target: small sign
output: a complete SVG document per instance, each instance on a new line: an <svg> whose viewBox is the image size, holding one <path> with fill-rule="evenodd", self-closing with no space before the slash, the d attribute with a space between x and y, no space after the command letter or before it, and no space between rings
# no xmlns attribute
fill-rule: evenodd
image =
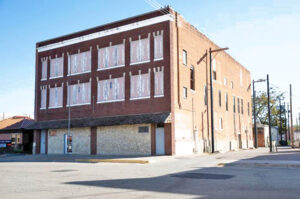
<svg viewBox="0 0 300 199"><path fill-rule="evenodd" d="M1 143L0 146L0 148L6 148L6 144L5 143Z"/></svg>
<svg viewBox="0 0 300 199"><path fill-rule="evenodd" d="M11 143L11 140L0 140L0 144L5 143L5 144L10 143Z"/></svg>
<svg viewBox="0 0 300 199"><path fill-rule="evenodd" d="M50 130L49 135L52 136L56 136L56 130Z"/></svg>
<svg viewBox="0 0 300 199"><path fill-rule="evenodd" d="M138 132L141 133L148 133L149 131L149 127L147 126L141 126L138 128Z"/></svg>

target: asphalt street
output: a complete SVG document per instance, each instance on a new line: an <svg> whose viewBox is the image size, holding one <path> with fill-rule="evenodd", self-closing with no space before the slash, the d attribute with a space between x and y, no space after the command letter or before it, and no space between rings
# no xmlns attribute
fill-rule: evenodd
<svg viewBox="0 0 300 199"><path fill-rule="evenodd" d="M0 194L1 198L125 198L223 198L263 198L278 199L286 198L293 199L300 198L300 167L290 168L283 165L278 167L271 166L277 161L286 164L295 164L300 163L300 151L285 148L276 153L269 154L267 149L249 150L211 155L205 155L145 157L139 159L149 159L151 163L147 164L95 163L81 163L74 161L76 156L23 156L0 156L0 173L1 179ZM252 164L245 166L231 163L252 163L256 161L268 163L268 166L256 166Z"/></svg>

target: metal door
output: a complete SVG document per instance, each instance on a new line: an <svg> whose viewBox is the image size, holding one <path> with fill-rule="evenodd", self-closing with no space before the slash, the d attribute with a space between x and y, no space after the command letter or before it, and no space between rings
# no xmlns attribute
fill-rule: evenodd
<svg viewBox="0 0 300 199"><path fill-rule="evenodd" d="M156 128L156 155L165 155L165 143L164 132L164 128Z"/></svg>
<svg viewBox="0 0 300 199"><path fill-rule="evenodd" d="M45 154L46 152L46 131L44 130L41 131L40 146L40 152L41 154Z"/></svg>

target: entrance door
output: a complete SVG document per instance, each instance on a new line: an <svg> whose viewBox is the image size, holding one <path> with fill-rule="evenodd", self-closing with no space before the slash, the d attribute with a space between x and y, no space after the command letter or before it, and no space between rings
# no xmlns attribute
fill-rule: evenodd
<svg viewBox="0 0 300 199"><path fill-rule="evenodd" d="M239 143L239 149L242 149L242 143L241 134L238 135Z"/></svg>
<svg viewBox="0 0 300 199"><path fill-rule="evenodd" d="M164 128L156 128L156 155L165 155L165 143L164 132Z"/></svg>
<svg viewBox="0 0 300 199"><path fill-rule="evenodd" d="M41 154L45 154L46 152L46 131L44 130L41 131L40 146L40 152Z"/></svg>

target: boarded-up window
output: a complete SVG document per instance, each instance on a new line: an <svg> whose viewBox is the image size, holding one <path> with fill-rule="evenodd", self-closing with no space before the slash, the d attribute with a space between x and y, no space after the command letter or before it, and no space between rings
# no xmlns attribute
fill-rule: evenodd
<svg viewBox="0 0 300 199"><path fill-rule="evenodd" d="M154 59L156 60L163 59L163 35L161 34L162 35L158 35L154 36Z"/></svg>
<svg viewBox="0 0 300 199"><path fill-rule="evenodd" d="M150 96L150 73L148 73L144 74L132 75L130 78L130 98L132 99L145 98L149 98Z"/></svg>
<svg viewBox="0 0 300 199"><path fill-rule="evenodd" d="M68 75L73 75L88 72L92 71L91 70L91 51L87 51L85 52L79 53L71 55L69 57L68 64L69 62L68 69Z"/></svg>
<svg viewBox="0 0 300 199"><path fill-rule="evenodd" d="M98 81L98 91L97 102L100 103L110 102L117 101L123 101L125 98L125 77L118 77L120 78L116 78L103 80Z"/></svg>
<svg viewBox="0 0 300 199"><path fill-rule="evenodd" d="M47 90L48 89L45 88L41 89L41 107L39 108L44 109L46 108L47 93Z"/></svg>
<svg viewBox="0 0 300 199"><path fill-rule="evenodd" d="M41 80L46 80L47 78L47 61L48 63L47 59L44 59L42 62L42 71Z"/></svg>
<svg viewBox="0 0 300 199"><path fill-rule="evenodd" d="M125 48L125 44L124 43L120 44L98 49L98 70L114 67L120 66L124 66L125 62L125 54L124 52Z"/></svg>
<svg viewBox="0 0 300 199"><path fill-rule="evenodd" d="M70 101L71 106L74 105L79 105L90 104L91 100L91 82L85 82L87 83L83 83L71 85L68 86L68 105Z"/></svg>
<svg viewBox="0 0 300 199"><path fill-rule="evenodd" d="M154 71L154 76L155 90L155 94L154 92L155 97L165 96L164 95L164 71L162 67L162 70L159 71L159 69Z"/></svg>
<svg viewBox="0 0 300 199"><path fill-rule="evenodd" d="M54 78L63 77L63 57L59 57L61 58L52 58L50 61L50 78Z"/></svg>
<svg viewBox="0 0 300 199"><path fill-rule="evenodd" d="M63 87L53 87L55 88L50 88L49 93L49 108L58 108L63 106Z"/></svg>
<svg viewBox="0 0 300 199"><path fill-rule="evenodd" d="M148 38L136 40L137 41L131 41L130 44L130 62L131 64L136 63L150 61L150 39L148 36Z"/></svg>

